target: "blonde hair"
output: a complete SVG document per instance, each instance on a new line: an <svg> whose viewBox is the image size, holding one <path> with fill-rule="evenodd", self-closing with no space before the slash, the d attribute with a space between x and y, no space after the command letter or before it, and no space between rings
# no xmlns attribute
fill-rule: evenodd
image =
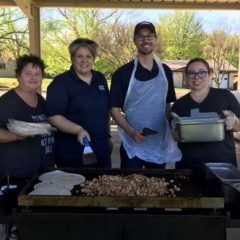
<svg viewBox="0 0 240 240"><path fill-rule="evenodd" d="M96 58L98 45L95 41L85 38L77 38L70 44L68 48L71 59L73 58L77 50L81 47L86 47L91 53L94 58Z"/></svg>

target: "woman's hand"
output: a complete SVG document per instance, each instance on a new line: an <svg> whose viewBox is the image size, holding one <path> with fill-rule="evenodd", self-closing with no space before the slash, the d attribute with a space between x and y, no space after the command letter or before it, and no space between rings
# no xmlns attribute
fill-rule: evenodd
<svg viewBox="0 0 240 240"><path fill-rule="evenodd" d="M16 141L21 140L25 140L26 138L26 136L17 135L16 133Z"/></svg>
<svg viewBox="0 0 240 240"><path fill-rule="evenodd" d="M1 128L0 129L0 143L6 143L22 140L23 140L27 137L21 136L11 132L8 130Z"/></svg>
<svg viewBox="0 0 240 240"><path fill-rule="evenodd" d="M238 123L238 118L236 116L232 111L228 110L224 110L223 113L224 114L226 118L225 125L226 130L233 130L236 125L237 121Z"/></svg>
<svg viewBox="0 0 240 240"><path fill-rule="evenodd" d="M77 132L77 137L78 143L79 141L81 145L84 145L83 139L86 137L88 140L88 141L92 141L91 140L90 136L86 130L81 127Z"/></svg>

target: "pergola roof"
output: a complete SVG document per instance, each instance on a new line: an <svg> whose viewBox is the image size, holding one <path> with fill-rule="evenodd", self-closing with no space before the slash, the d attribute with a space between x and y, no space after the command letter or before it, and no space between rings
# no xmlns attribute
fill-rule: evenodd
<svg viewBox="0 0 240 240"><path fill-rule="evenodd" d="M93 8L133 8L156 9L205 9L209 10L210 9L233 10L240 10L240 0L0 0L0 6L14 6L23 4L28 5L30 2L35 4L38 7L72 7Z"/></svg>
<svg viewBox="0 0 240 240"><path fill-rule="evenodd" d="M24 13L29 19L30 43L30 52L39 55L41 54L40 45L40 9L47 7L67 7L72 8L76 7L81 8L115 8L150 9L166 9L203 10L240 10L240 0L0 0L0 7L13 7L18 6ZM240 63L239 63L238 72L240 83ZM240 50L239 52L239 62L240 62Z"/></svg>
<svg viewBox="0 0 240 240"><path fill-rule="evenodd" d="M75 7L82 8L115 8L150 9L187 9L224 10L240 10L240 0L0 0L0 7L14 7L18 6L24 13L28 17L29 21L30 41L30 52L35 54L40 55L40 9L47 7L67 7L71 8Z"/></svg>

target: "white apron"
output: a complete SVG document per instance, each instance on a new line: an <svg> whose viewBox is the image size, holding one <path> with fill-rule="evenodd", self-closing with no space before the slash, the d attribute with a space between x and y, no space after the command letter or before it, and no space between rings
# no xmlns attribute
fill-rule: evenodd
<svg viewBox="0 0 240 240"><path fill-rule="evenodd" d="M155 55L154 57L159 69L159 74L153 79L146 81L140 81L134 78L138 61L137 56L134 61L134 66L130 80L123 108L125 113L125 117L129 124L141 132L145 126L158 132L158 134L147 136L145 140L141 143L136 143L124 130L119 127L119 132L120 138L127 153L129 158L137 157L145 161L159 164L179 161L181 157L181 153L177 146L177 145L172 136L169 124L166 118L166 100L168 89L168 84L163 67L159 59Z"/></svg>

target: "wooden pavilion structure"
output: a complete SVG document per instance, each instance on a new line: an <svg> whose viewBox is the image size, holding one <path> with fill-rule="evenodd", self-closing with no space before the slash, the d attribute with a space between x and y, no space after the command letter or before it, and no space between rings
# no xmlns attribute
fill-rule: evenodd
<svg viewBox="0 0 240 240"><path fill-rule="evenodd" d="M19 7L24 13L28 17L29 25L30 39L29 37L30 52L33 54L40 55L41 51L40 46L40 9L49 7L54 8L54 7L85 8L118 8L141 9L172 9L207 10L239 10L240 14L240 0L0 0L0 7ZM240 84L240 49L239 52L239 60L238 75L239 79L238 81ZM240 47L240 39L239 41L239 49Z"/></svg>
<svg viewBox="0 0 240 240"><path fill-rule="evenodd" d="M39 56L41 51L40 48L40 9L50 7L67 7L72 8L76 7L81 8L115 8L150 9L189 9L222 10L240 10L240 0L0 0L0 7L19 7L29 19L30 43L30 52Z"/></svg>

